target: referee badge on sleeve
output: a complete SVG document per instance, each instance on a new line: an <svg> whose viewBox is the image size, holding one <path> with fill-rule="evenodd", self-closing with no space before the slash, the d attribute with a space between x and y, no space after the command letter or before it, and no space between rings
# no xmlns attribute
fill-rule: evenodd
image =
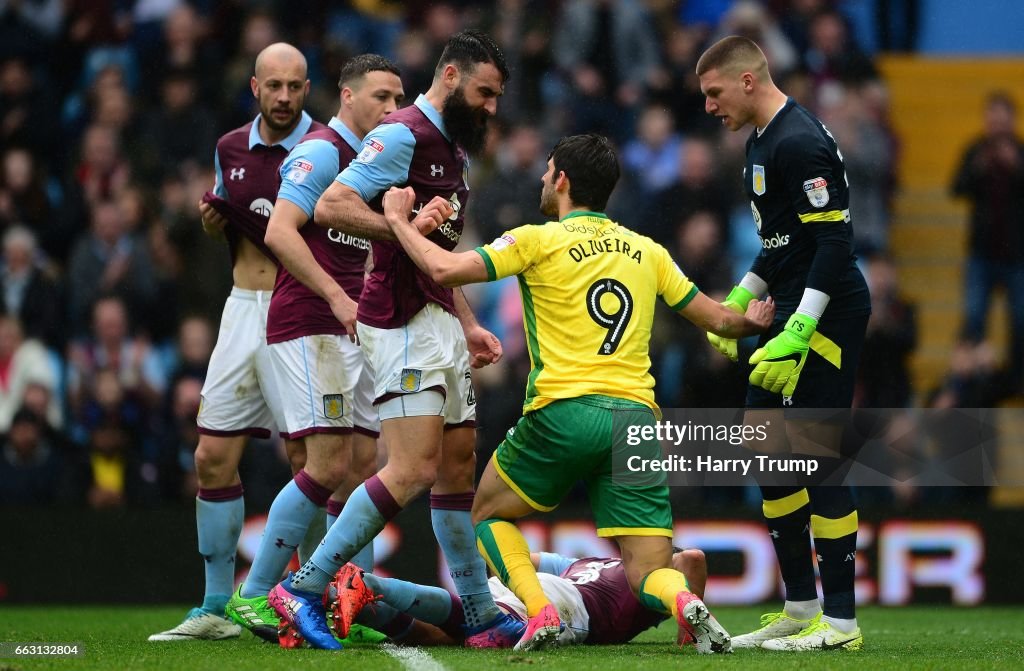
<svg viewBox="0 0 1024 671"><path fill-rule="evenodd" d="M803 182L803 189L812 207L821 208L829 202L829 195L827 185L827 181L821 177L817 177Z"/></svg>
<svg viewBox="0 0 1024 671"><path fill-rule="evenodd" d="M752 185L754 193L759 196L765 194L766 190L765 167L761 165L754 164L752 172Z"/></svg>

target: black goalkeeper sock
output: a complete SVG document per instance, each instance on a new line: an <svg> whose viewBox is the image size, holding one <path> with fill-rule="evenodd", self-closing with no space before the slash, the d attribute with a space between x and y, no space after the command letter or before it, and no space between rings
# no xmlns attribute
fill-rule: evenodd
<svg viewBox="0 0 1024 671"><path fill-rule="evenodd" d="M840 619L855 619L855 595L854 591L856 546L858 518L850 487L809 487L811 507L810 525L813 536L824 598L823 613L830 617Z"/></svg>
<svg viewBox="0 0 1024 671"><path fill-rule="evenodd" d="M785 586L787 601L808 601L817 599L816 581L811 554L811 545L809 529L810 505L807 489L800 487L766 487L760 487L763 499L763 513L771 536Z"/></svg>

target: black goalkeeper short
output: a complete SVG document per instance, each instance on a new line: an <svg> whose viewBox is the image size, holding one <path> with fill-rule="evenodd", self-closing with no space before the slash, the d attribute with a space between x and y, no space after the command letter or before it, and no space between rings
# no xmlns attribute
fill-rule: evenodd
<svg viewBox="0 0 1024 671"><path fill-rule="evenodd" d="M811 348L793 396L787 397L767 391L753 385L747 385L746 408L850 408L853 400L857 367L862 352L869 315L838 319L830 319L820 324L811 343ZM761 335L758 342L759 348L784 329L790 315L783 319L777 317L768 332ZM747 366L748 376L753 367Z"/></svg>

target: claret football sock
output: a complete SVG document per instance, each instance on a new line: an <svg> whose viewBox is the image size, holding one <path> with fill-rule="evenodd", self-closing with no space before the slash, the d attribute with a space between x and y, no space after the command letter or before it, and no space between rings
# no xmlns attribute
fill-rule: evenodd
<svg viewBox="0 0 1024 671"><path fill-rule="evenodd" d="M265 595L278 583L292 556L302 542L312 521L326 503L331 492L308 475L304 469L300 469L293 479L278 494L271 506L262 538L249 573L241 590L241 597L250 598Z"/></svg>
<svg viewBox="0 0 1024 671"><path fill-rule="evenodd" d="M822 586L824 615L840 621L855 619L855 599L854 588L858 515L853 502L852 493L848 487L815 487L810 490L811 512L810 523Z"/></svg>
<svg viewBox="0 0 1024 671"><path fill-rule="evenodd" d="M493 519L480 522L475 528L479 552L486 560L491 569L499 578L525 604L529 618L537 615L550 601L544 593L530 558L530 551L525 539L515 525L504 520ZM467 609L467 624L469 622ZM466 605L463 600L464 610Z"/></svg>
<svg viewBox="0 0 1024 671"><path fill-rule="evenodd" d="M432 525L435 535L444 554L450 575L461 600L465 613L466 625L472 629L492 622L501 615L488 588L486 566L477 547L470 512L473 500L473 491L460 494L430 495Z"/></svg>
<svg viewBox="0 0 1024 671"><path fill-rule="evenodd" d="M236 550L244 518L243 486L239 484L231 487L216 489L199 489L196 501L198 548L205 561L205 595L229 595L233 592Z"/></svg>
<svg viewBox="0 0 1024 671"><path fill-rule="evenodd" d="M810 520L810 501L807 489L796 487L762 487L763 512L775 550L786 590L786 600L792 602L816 600L818 595L812 558L809 526Z"/></svg>

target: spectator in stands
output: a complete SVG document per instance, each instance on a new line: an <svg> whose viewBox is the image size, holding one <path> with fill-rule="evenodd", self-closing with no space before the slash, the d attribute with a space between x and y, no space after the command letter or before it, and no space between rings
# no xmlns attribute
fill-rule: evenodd
<svg viewBox="0 0 1024 671"><path fill-rule="evenodd" d="M59 108L47 84L44 68L30 69L28 62L19 57L12 57L0 63L0 146L8 147L14 145L26 147L34 154L46 160L56 158L60 137L54 131L58 126L56 112Z"/></svg>
<svg viewBox="0 0 1024 671"><path fill-rule="evenodd" d="M33 154L23 147L12 147L3 154L0 169L0 223L5 226L17 222L24 223L34 230L41 230L48 225L55 212L46 189L45 177Z"/></svg>
<svg viewBox="0 0 1024 671"><path fill-rule="evenodd" d="M536 176L545 159L542 137L537 129L530 125L518 125L513 127L499 149L496 172L486 185L482 187L478 207L474 206L470 213L479 223L479 236L486 241L492 240L504 232L541 217L538 208L540 185Z"/></svg>
<svg viewBox="0 0 1024 671"><path fill-rule="evenodd" d="M917 329L914 306L902 298L899 291L897 270L892 260L884 255L877 255L867 260L865 272L870 292L872 307L859 369L858 406L870 408L903 408L911 405L912 391L909 368L909 358L916 345Z"/></svg>
<svg viewBox="0 0 1024 671"><path fill-rule="evenodd" d="M68 271L69 316L72 334L82 335L87 331L89 314L99 295L112 294L119 296L137 317L148 315L154 300L156 288L151 261L145 242L127 232L125 215L118 203L113 201L99 201L92 207L92 225L89 233L79 239L72 253Z"/></svg>
<svg viewBox="0 0 1024 671"><path fill-rule="evenodd" d="M84 461L79 464L79 481L89 505L97 509L123 506L127 502L139 502L144 498L145 481L140 451L142 420L139 404L126 393L115 371L106 368L97 374L91 398L86 403L84 417L87 434L87 453Z"/></svg>
<svg viewBox="0 0 1024 671"><path fill-rule="evenodd" d="M16 411L23 406L27 388L31 384L41 385L53 394L58 385L58 374L45 348L37 340L25 340L20 322L15 317L4 316L0 318L0 433L7 431ZM50 423L56 426L61 424L61 407L51 395L51 400L45 416Z"/></svg>
<svg viewBox="0 0 1024 671"><path fill-rule="evenodd" d="M93 309L93 328L91 338L75 341L69 348L68 367L68 393L70 406L78 419L82 422L88 401L96 398L99 378L104 371L112 373L125 394L140 401L143 408L154 408L161 399L166 385L166 374L159 357L146 340L140 337L132 338L125 304L118 297L104 297L97 301Z"/></svg>
<svg viewBox="0 0 1024 671"><path fill-rule="evenodd" d="M2 265L0 269L0 313L18 319L23 327L26 337L39 340L48 347L61 352L66 340L66 324L61 304L63 297L59 286L50 273L38 260L35 236L26 227L14 226L3 234Z"/></svg>
<svg viewBox="0 0 1024 671"><path fill-rule="evenodd" d="M199 439L196 420L201 400L202 380L189 376L180 376L172 386L168 405L169 411L164 427L160 432L160 470L161 488L164 498L184 503L194 501L198 487L194 464L194 452Z"/></svg>
<svg viewBox="0 0 1024 671"><path fill-rule="evenodd" d="M971 206L965 296L966 315L962 335L968 342L977 343L985 339L985 327L993 288L1002 285L1006 290L1011 320L1011 344L1009 353L1008 380L1012 391L1020 391L1024 382L1024 295L1024 143L1015 132L1016 104L1008 94L998 91L988 97L985 108L985 129L983 135L971 143L962 156L952 187L953 194L969 199Z"/></svg>
<svg viewBox="0 0 1024 671"><path fill-rule="evenodd" d="M675 245L676 223L683 221L698 211L708 212L721 227L718 233L718 240L724 246L728 239L728 231L725 224L728 218L732 200L729 183L719 170L714 148L710 141L700 138L689 138L680 145L676 158L678 178L647 205L641 224L637 230L652 237L670 249Z"/></svg>
<svg viewBox="0 0 1024 671"><path fill-rule="evenodd" d="M571 132L595 132L607 135L621 141L628 137L634 111L644 98L646 85L667 78L661 65L657 47L658 41L644 4L636 0L569 0L563 7L552 45L554 60L573 93L566 98L574 116Z"/></svg>
<svg viewBox="0 0 1024 671"><path fill-rule="evenodd" d="M896 180L894 159L895 143L884 122L886 99L884 86L878 81L836 89L834 94L821 101L819 109L820 117L835 137L841 149L850 189L850 211L855 213L856 221L854 228L854 253L863 258L888 249L890 197Z"/></svg>
<svg viewBox="0 0 1024 671"><path fill-rule="evenodd" d="M130 183L131 167L121 151L120 140L115 129L94 124L87 129L82 137L80 161L75 171L76 184L82 195L82 199L88 204L93 205L99 202L116 198L123 189Z"/></svg>
<svg viewBox="0 0 1024 671"><path fill-rule="evenodd" d="M48 505L59 499L65 490L65 480L67 476L65 457L60 448L48 439L42 422L33 412L23 409L15 413L0 445L0 501L0 505Z"/></svg>
<svg viewBox="0 0 1024 671"><path fill-rule="evenodd" d="M820 91L835 86L860 84L878 78L878 72L871 60L860 50L850 35L848 26L844 17L837 10L825 9L812 18L809 28L809 48L804 54L804 66L811 74L816 90Z"/></svg>
<svg viewBox="0 0 1024 671"><path fill-rule="evenodd" d="M159 106L148 118L145 124L147 144L153 153L156 175L161 178L167 170L181 170L184 164L198 165L206 161L213 152L217 137L216 126L213 114L199 95L196 72L182 67L168 70L160 86L161 96Z"/></svg>
<svg viewBox="0 0 1024 671"><path fill-rule="evenodd" d="M674 183L679 175L679 155L682 139L675 129L672 114L667 108L659 104L650 104L643 109L636 125L635 138L626 143L622 152L622 160L624 172L638 196L644 199L658 195Z"/></svg>
<svg viewBox="0 0 1024 671"><path fill-rule="evenodd" d="M208 319L197 316L191 316L184 319L181 323L178 336L178 361L174 372L171 377L176 380L183 377L187 377L201 381L205 379L207 369L215 342L213 325Z"/></svg>

